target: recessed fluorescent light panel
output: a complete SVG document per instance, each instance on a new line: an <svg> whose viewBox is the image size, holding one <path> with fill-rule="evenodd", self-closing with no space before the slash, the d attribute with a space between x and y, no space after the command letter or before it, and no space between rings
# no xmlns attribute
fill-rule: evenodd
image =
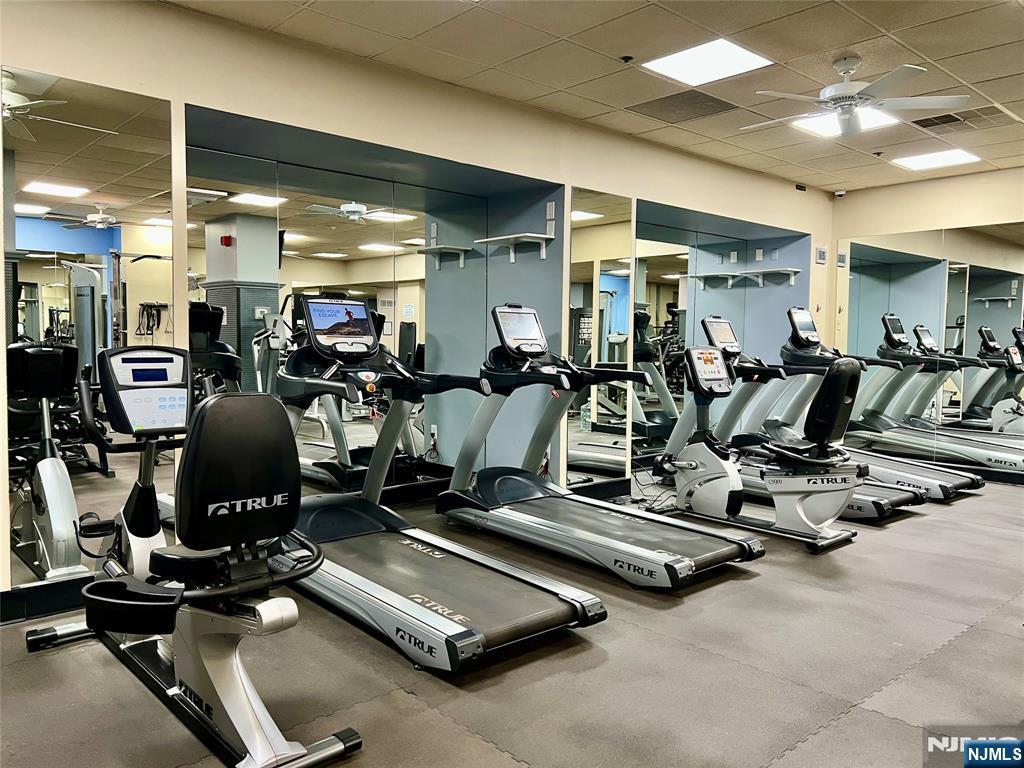
<svg viewBox="0 0 1024 768"><path fill-rule="evenodd" d="M698 86L771 65L772 61L721 38L716 40L644 63L643 67L691 86Z"/></svg>
<svg viewBox="0 0 1024 768"><path fill-rule="evenodd" d="M331 258L343 258L347 256L347 254L338 252L316 252L312 254L314 257Z"/></svg>
<svg viewBox="0 0 1024 768"><path fill-rule="evenodd" d="M365 291L354 289L349 289L346 291L349 295L358 296L366 295Z"/></svg>
<svg viewBox="0 0 1024 768"><path fill-rule="evenodd" d="M83 195L90 190L86 188L69 186L39 181L34 181L23 187L22 191L39 194L59 197L74 198Z"/></svg>
<svg viewBox="0 0 1024 768"><path fill-rule="evenodd" d="M282 250L281 253L285 256L293 256L298 255L299 251L287 250Z"/></svg>
<svg viewBox="0 0 1024 768"><path fill-rule="evenodd" d="M605 215L586 211L579 211L573 210L571 213L571 221L576 222L587 221L601 218Z"/></svg>
<svg viewBox="0 0 1024 768"><path fill-rule="evenodd" d="M56 258L56 254L34 253L25 254L25 258L34 259L46 259L51 260Z"/></svg>
<svg viewBox="0 0 1024 768"><path fill-rule="evenodd" d="M401 240L402 244L410 246L421 247L425 246L425 242L426 242L424 238L411 238L402 241Z"/></svg>
<svg viewBox="0 0 1024 768"><path fill-rule="evenodd" d="M380 253L396 253L404 249L400 247L381 243L367 243L369 244L360 245L359 249L364 251Z"/></svg>
<svg viewBox="0 0 1024 768"><path fill-rule="evenodd" d="M403 222L415 220L417 216L406 214L402 214L386 211L374 211L364 215L363 218L383 222Z"/></svg>
<svg viewBox="0 0 1024 768"><path fill-rule="evenodd" d="M190 187L186 187L187 192L219 198L228 196L228 192L221 191L202 188Z"/></svg>
<svg viewBox="0 0 1024 768"><path fill-rule="evenodd" d="M151 218L141 222L145 225L164 227L170 227L174 224L171 219L161 218ZM196 228L198 225L194 223L187 223L186 225L188 229Z"/></svg>
<svg viewBox="0 0 1024 768"><path fill-rule="evenodd" d="M616 276L627 276L631 273L629 269L616 269L608 271L608 274Z"/></svg>
<svg viewBox="0 0 1024 768"><path fill-rule="evenodd" d="M52 209L47 206L23 203L15 203L14 210L16 214L29 215L41 215L48 212Z"/></svg>
<svg viewBox="0 0 1024 768"><path fill-rule="evenodd" d="M300 233L292 232L285 232L283 238L285 242L301 242L305 241L309 239L309 237Z"/></svg>
<svg viewBox="0 0 1024 768"><path fill-rule="evenodd" d="M794 121L790 124L799 129L822 137L833 138L841 135L838 115L834 114L828 114ZM853 119L858 121L861 131L868 131L898 123L898 119L882 111L868 107L863 107L855 110Z"/></svg>
<svg viewBox="0 0 1024 768"><path fill-rule="evenodd" d="M678 280L687 276L682 274L676 273L671 274L667 274L661 276L665 279Z"/></svg>
<svg viewBox="0 0 1024 768"><path fill-rule="evenodd" d="M251 205L263 207L276 207L287 201L287 198L270 196L253 193L242 193L227 198L228 202L247 205Z"/></svg>
<svg viewBox="0 0 1024 768"><path fill-rule="evenodd" d="M980 161L979 157L961 149L948 150L894 159L892 163L911 170L927 170L972 163Z"/></svg>

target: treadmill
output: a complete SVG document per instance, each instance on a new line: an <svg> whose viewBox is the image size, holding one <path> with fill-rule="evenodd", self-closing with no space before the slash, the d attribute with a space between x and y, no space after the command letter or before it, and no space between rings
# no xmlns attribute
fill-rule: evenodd
<svg viewBox="0 0 1024 768"><path fill-rule="evenodd" d="M749 561L764 556L764 547L757 538L732 536L702 526L576 494L541 477L537 471L575 394L584 388L613 380L647 383L645 372L578 367L569 360L550 353L536 310L516 304L504 304L491 309L500 344L491 350L480 374L490 382L494 393L480 404L456 462L451 489L438 496L437 511L452 520L543 548L609 571L636 587L670 590L684 586L695 574L730 563ZM474 483L471 476L488 435L505 402L518 389L533 385L546 385L554 389L526 449L521 467L494 466L478 470Z"/></svg>
<svg viewBox="0 0 1024 768"><path fill-rule="evenodd" d="M509 644L566 627L583 627L606 619L606 611L599 597L424 531L379 503L387 472L412 409L427 396L461 388L488 395L491 389L487 379L422 372L405 366L380 346L366 301L336 297L300 297L310 331L308 344L294 351L278 375L278 390L283 399L336 395L351 403L387 390L392 402L376 444L361 495L336 493L308 496L302 500L297 530L320 545L325 559L320 569L295 585L382 635L419 666L446 672L457 671L484 655ZM293 538L278 556L286 566L302 561L309 553ZM292 424L301 419L305 407L296 404L285 406Z"/></svg>
<svg viewBox="0 0 1024 768"><path fill-rule="evenodd" d="M856 447L866 448L980 475L987 480L1024 485L1024 448L1015 448L990 442L989 435L978 432L969 436L952 435L941 429L923 429L906 425L889 412L900 391L929 359L911 347L900 318L888 312L881 318L884 331L884 340L878 351L879 358L901 362L903 370L881 369L874 379L873 397L863 410L857 422L851 422L847 444Z"/></svg>
<svg viewBox="0 0 1024 768"><path fill-rule="evenodd" d="M744 355L730 321L714 315L703 320L702 325L710 344L720 349L734 368L737 377L742 382L733 394L715 430L716 437L741 451L740 472L745 495L769 504L773 497L762 471L765 463L763 444L771 440L786 442L803 441L807 439L795 425L803 416L819 387L821 380L840 355L824 356L795 360L790 359L783 347L783 366L766 366L763 361ZM886 484L868 474L864 483L858 486L839 518L845 520L883 520L901 512L903 507L924 503L928 493L915 487ZM759 393L774 404L779 404L793 391L792 384L796 389L794 399L801 402L794 408L787 408L780 419L748 422L746 433L737 434L738 415ZM695 426L696 407L687 406L683 428L673 436L669 450L672 455L679 452ZM865 458L850 454L856 464L866 464ZM770 386L778 393L778 397L762 390Z"/></svg>
<svg viewBox="0 0 1024 768"><path fill-rule="evenodd" d="M792 333L780 352L783 364L819 368L817 375L807 375L801 385L779 399L786 405L778 416L766 420L765 427L769 434L791 430L807 407L817 389L820 377L832 362L842 356L838 350L822 344L812 314L804 308L794 307L787 311ZM984 485L983 479L976 474L927 466L844 445L848 453L856 460L869 466L869 483L884 484L880 487L922 491L930 500L949 500L963 491L978 489ZM846 354L868 369L877 368L898 371L902 369L902 362Z"/></svg>

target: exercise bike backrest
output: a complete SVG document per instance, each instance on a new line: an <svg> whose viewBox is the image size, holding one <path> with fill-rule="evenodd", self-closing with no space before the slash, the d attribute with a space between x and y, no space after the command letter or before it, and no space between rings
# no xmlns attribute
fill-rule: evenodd
<svg viewBox="0 0 1024 768"><path fill-rule="evenodd" d="M24 342L10 345L7 349L7 375L8 397L12 399L56 399L73 393L78 367L78 349L73 345L56 342Z"/></svg>
<svg viewBox="0 0 1024 768"><path fill-rule="evenodd" d="M838 441L844 436L851 416L858 389L862 367L859 361L849 358L840 358L832 363L827 370L815 395L808 408L804 426L804 436L810 442L822 446Z"/></svg>

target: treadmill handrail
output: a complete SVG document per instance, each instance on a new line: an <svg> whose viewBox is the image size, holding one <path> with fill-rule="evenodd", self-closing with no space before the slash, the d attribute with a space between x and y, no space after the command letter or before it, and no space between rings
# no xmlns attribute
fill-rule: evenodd
<svg viewBox="0 0 1024 768"><path fill-rule="evenodd" d="M755 364L740 363L733 366L735 372L738 379L742 381L749 381L779 379L787 379L787 373L783 366L774 366Z"/></svg>
<svg viewBox="0 0 1024 768"><path fill-rule="evenodd" d="M362 400L359 390L350 383L315 377L303 377L291 375L282 368L277 374L278 380L297 386L301 391L303 397L315 397L335 395L349 402L358 403Z"/></svg>

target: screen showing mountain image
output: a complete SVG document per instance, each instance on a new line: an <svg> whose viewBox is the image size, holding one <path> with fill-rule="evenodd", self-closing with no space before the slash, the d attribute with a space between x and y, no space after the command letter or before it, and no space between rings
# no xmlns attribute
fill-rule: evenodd
<svg viewBox="0 0 1024 768"><path fill-rule="evenodd" d="M357 350L361 349L370 350L378 344L371 322L367 305L360 301L335 299L308 299L307 304L308 321L316 342L319 346L343 351L347 349Z"/></svg>

